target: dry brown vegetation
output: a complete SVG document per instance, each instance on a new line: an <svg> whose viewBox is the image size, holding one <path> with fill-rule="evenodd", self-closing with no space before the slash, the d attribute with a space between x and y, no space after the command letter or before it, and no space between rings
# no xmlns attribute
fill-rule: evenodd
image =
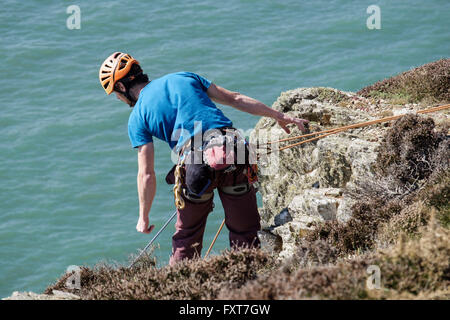
<svg viewBox="0 0 450 320"><path fill-rule="evenodd" d="M144 257L136 266L130 269L123 267L115 268L105 265L91 269L83 267L81 273L81 290L67 290L65 283L68 275L63 276L57 283L47 288L46 293L51 293L53 289L72 292L79 295L84 299L213 299L222 288L235 289L241 286L248 281L256 278L257 274L271 265L271 257L258 250L245 249L238 251L227 251L221 255L204 260L197 259L180 263L173 267L167 266L160 268L155 267L152 258Z"/></svg>
<svg viewBox="0 0 450 320"><path fill-rule="evenodd" d="M434 62L429 63L414 69L400 74L396 76L383 80L360 90L358 94L367 98L379 98L387 100L393 103L403 104L406 103L419 103L421 102L430 104L435 103L448 103L450 100L450 59L442 59Z"/></svg>

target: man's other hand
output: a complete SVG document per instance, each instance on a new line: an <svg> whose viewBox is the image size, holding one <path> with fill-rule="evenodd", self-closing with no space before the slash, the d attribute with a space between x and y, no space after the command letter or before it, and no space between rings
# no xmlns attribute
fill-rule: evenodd
<svg viewBox="0 0 450 320"><path fill-rule="evenodd" d="M136 230L139 232L148 234L153 230L154 226L155 225L151 225L149 228L149 220L148 218L140 217L136 226Z"/></svg>

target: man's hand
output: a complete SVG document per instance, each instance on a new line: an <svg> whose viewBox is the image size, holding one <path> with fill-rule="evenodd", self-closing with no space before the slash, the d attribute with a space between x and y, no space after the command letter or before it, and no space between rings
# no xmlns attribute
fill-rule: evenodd
<svg viewBox="0 0 450 320"><path fill-rule="evenodd" d="M304 119L296 118L288 116L284 114L281 114L281 115L277 120L278 123L285 131L288 135L290 133L290 129L286 125L291 123L296 124L299 129L300 130L304 133L306 132L305 125L308 125L309 121Z"/></svg>
<svg viewBox="0 0 450 320"><path fill-rule="evenodd" d="M151 225L149 228L149 221L148 217L144 218L145 217L140 217L136 226L136 230L139 232L148 234L153 230L154 226L155 225Z"/></svg>

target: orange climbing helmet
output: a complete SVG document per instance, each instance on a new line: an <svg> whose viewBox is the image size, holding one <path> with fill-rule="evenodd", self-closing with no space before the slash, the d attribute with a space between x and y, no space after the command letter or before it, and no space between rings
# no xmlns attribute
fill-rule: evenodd
<svg viewBox="0 0 450 320"><path fill-rule="evenodd" d="M102 64L99 71L99 79L102 86L108 95L113 92L115 83L126 76L130 70L133 64L139 65L139 62L130 55L126 53L119 52L115 52L107 58Z"/></svg>

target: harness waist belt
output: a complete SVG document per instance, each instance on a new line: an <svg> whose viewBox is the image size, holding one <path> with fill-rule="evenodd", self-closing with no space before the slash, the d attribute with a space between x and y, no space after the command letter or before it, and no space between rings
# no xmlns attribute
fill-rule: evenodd
<svg viewBox="0 0 450 320"><path fill-rule="evenodd" d="M224 186L220 187L220 190L227 194L232 195L241 195L247 193L250 189L250 187L248 183L244 183L242 184L241 184L233 186Z"/></svg>

